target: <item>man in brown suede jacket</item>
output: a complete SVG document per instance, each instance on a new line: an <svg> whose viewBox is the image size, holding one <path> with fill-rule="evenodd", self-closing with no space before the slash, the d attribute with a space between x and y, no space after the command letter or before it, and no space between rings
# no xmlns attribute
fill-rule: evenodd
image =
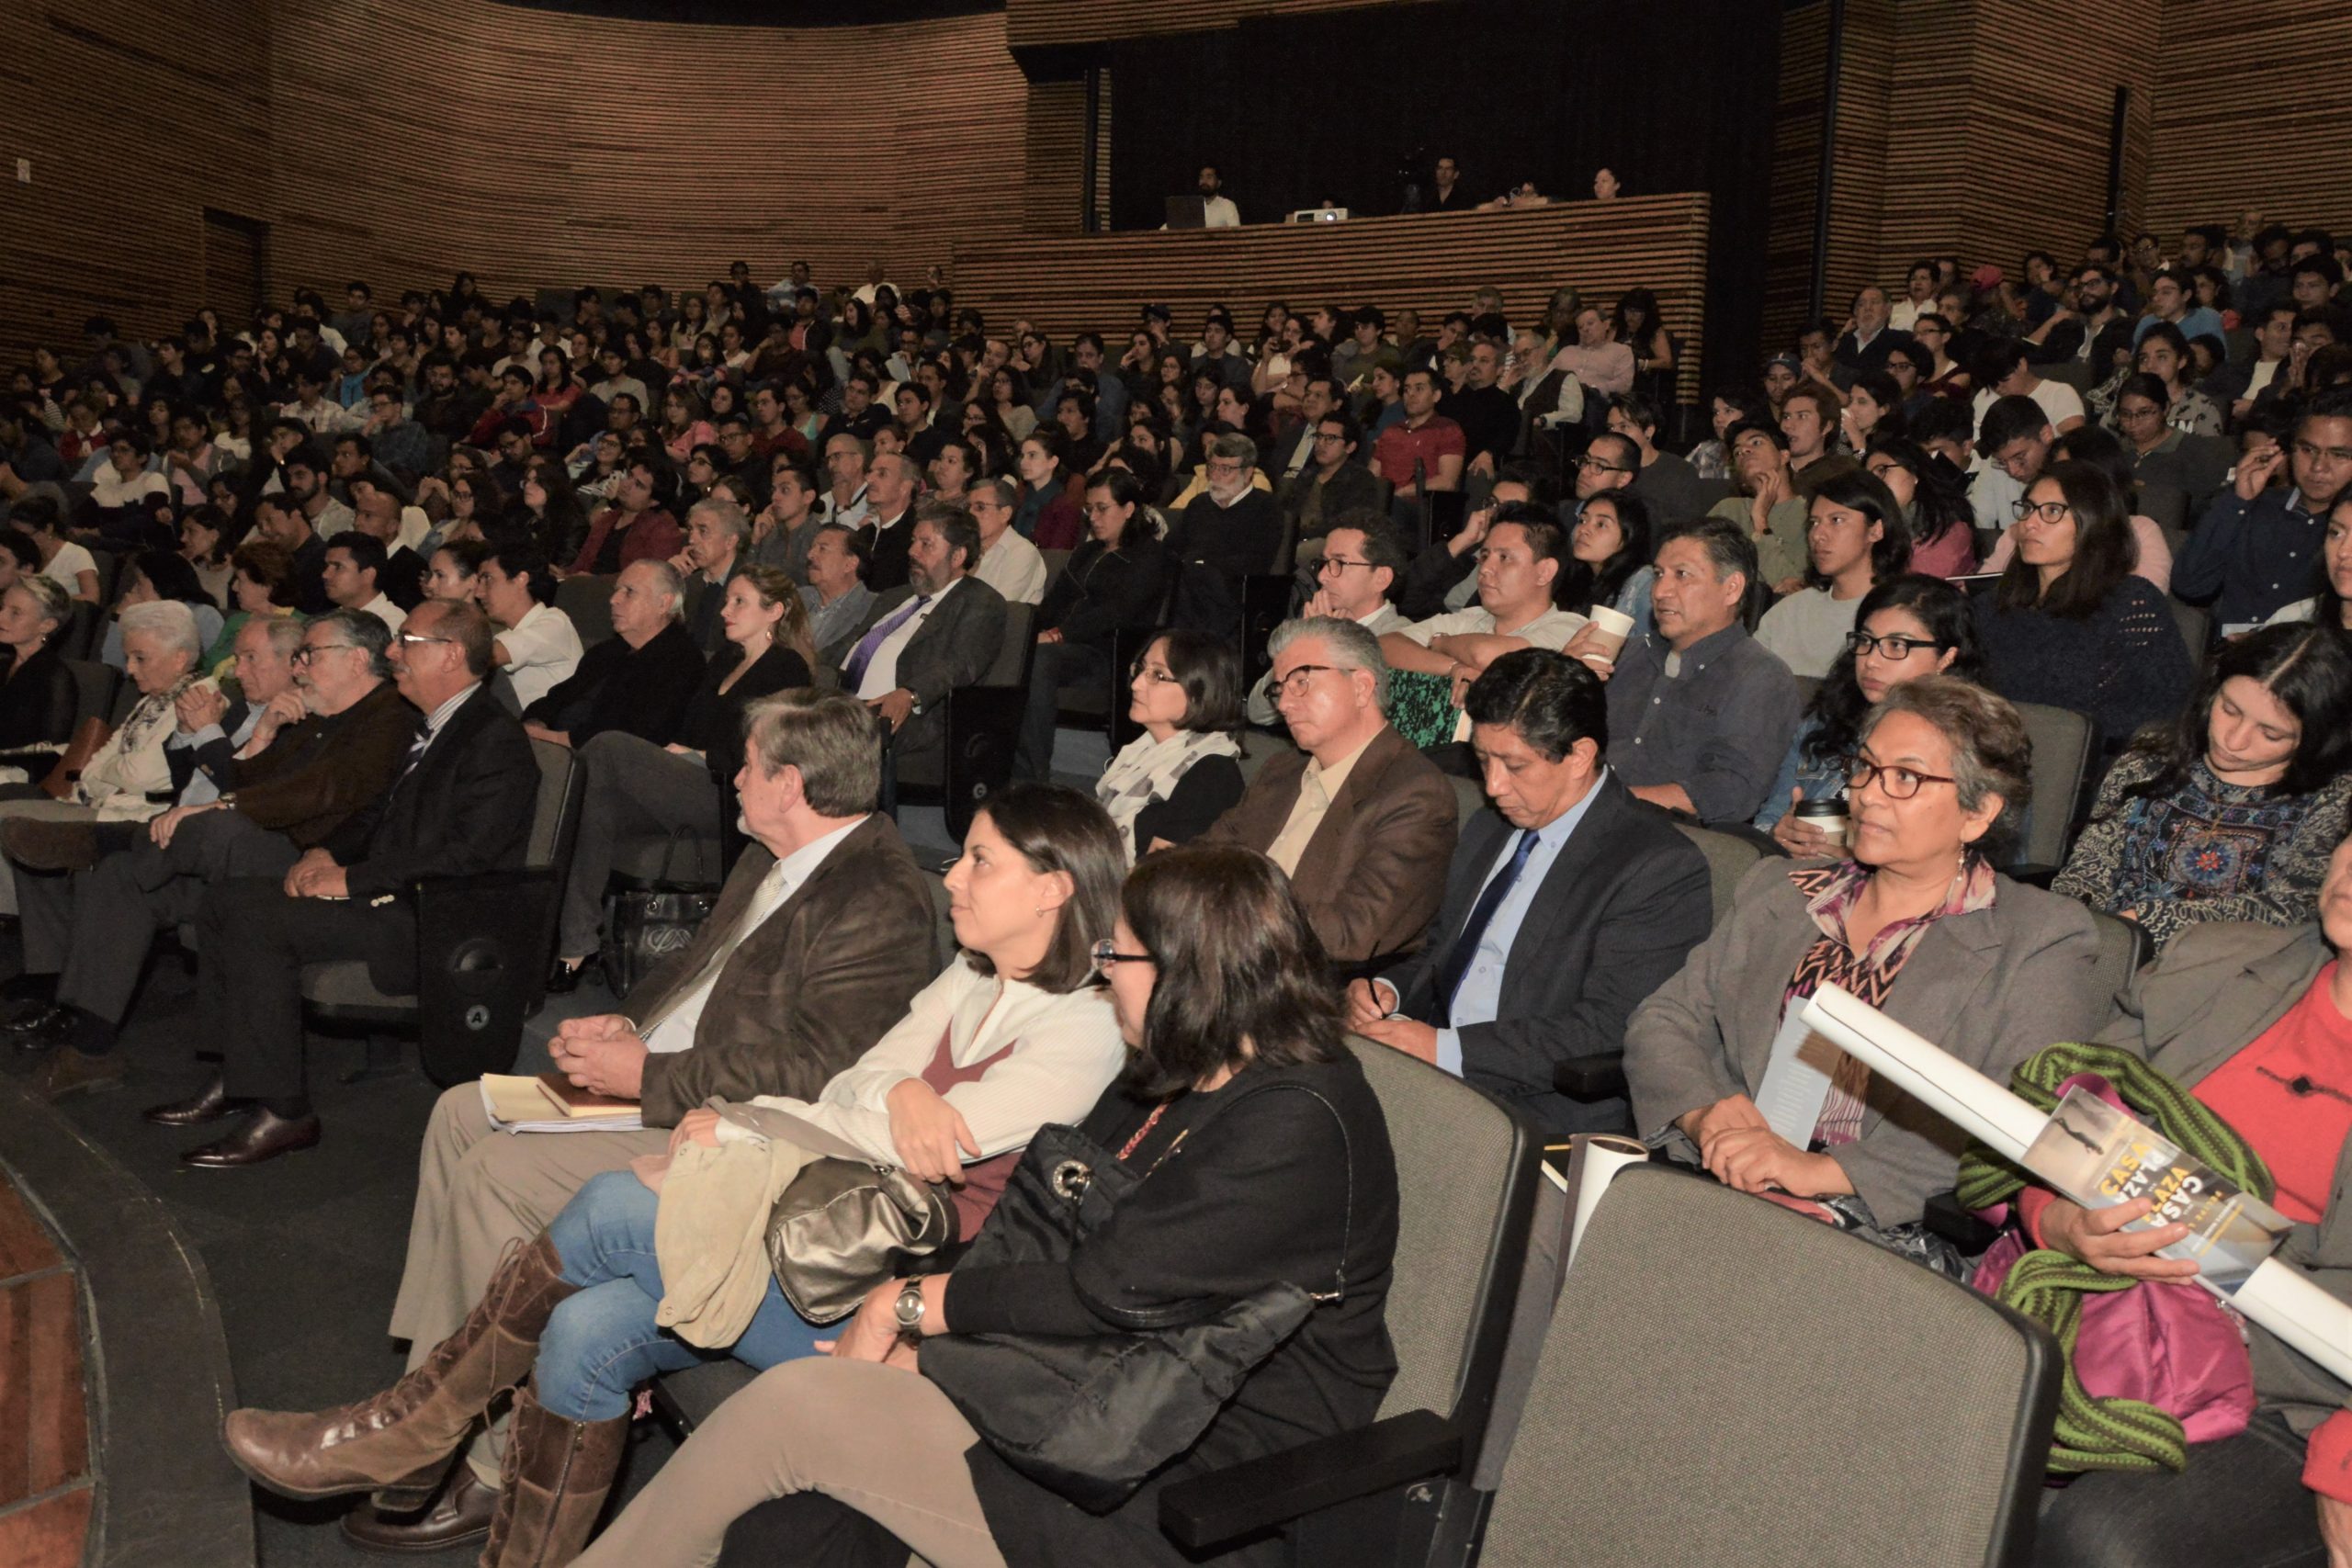
<svg viewBox="0 0 2352 1568"><path fill-rule="evenodd" d="M936 922L930 893L892 821L874 812L879 787L881 728L865 705L839 691L799 689L755 704L747 711L746 762L738 781L744 829L752 840L693 943L655 968L611 1014L564 1021L548 1047L556 1066L584 1089L641 1100L643 1130L498 1136L474 1084L457 1085L440 1099L424 1137L405 1270L390 1328L420 1358L459 1325L486 1287L509 1241L534 1237L590 1178L668 1148L671 1129L684 1112L708 1102L769 1095L811 1098L881 1038L936 971ZM497 1443L486 1432L422 1516L394 1517L365 1506L345 1518L345 1532L365 1546L412 1551L454 1546L487 1529L497 1488Z"/></svg>

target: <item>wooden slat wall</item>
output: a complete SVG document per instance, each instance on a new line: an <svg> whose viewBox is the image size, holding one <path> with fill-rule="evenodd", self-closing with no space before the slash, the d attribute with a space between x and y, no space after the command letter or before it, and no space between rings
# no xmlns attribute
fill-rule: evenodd
<svg viewBox="0 0 2352 1568"><path fill-rule="evenodd" d="M1027 152L1023 193L1023 228L1026 232L1069 234L1080 232L1080 186L1082 177L1085 89L1081 80L1032 83L1027 98ZM1097 130L1096 211L1107 220L1110 194L1113 77L1108 71L1102 72Z"/></svg>
<svg viewBox="0 0 2352 1568"><path fill-rule="evenodd" d="M1703 192L1623 199L1603 219L1591 202L1524 211L1374 218L1328 225L1255 225L1235 230L1150 232L958 244L955 258L959 298L1003 320L1023 316L1058 339L1082 329L1126 331L1144 303L1169 304L1179 333L1193 333L1209 304L1224 302L1240 322L1253 322L1267 300L1283 298L1297 306L1326 299L1420 310L1430 331L1446 310L1467 308L1474 289L1488 283L1501 289L1513 321L1536 320L1553 288L1568 282L1605 306L1628 288L1645 284L1657 292L1663 319L1683 342L1681 396L1694 398L1702 344L1709 202Z"/></svg>
<svg viewBox="0 0 2352 1568"><path fill-rule="evenodd" d="M0 11L7 42L0 51L0 97L13 106L0 156L0 354L13 367L36 342L78 350L85 318L109 313L125 332L153 333L177 327L194 303L202 274L202 209L208 206L261 217L268 207L270 105L257 67L268 48L268 13L258 6L206 4L204 0L79 0L53 6L12 3ZM14 164L19 156L32 162L32 183L17 182Z"/></svg>
<svg viewBox="0 0 2352 1568"><path fill-rule="evenodd" d="M2352 0L2303 0L2254 6L2219 6L2198 0L2165 0L2148 175L2147 225L2171 244L2188 222L2234 222L2248 207L2293 228L2314 223L2339 234L2352 228L2352 118L2345 114L2342 62L2352 59Z"/></svg>
<svg viewBox="0 0 2352 1568"><path fill-rule="evenodd" d="M1814 239L1826 48L1827 6L1815 3L1792 7L1783 17L1771 170L1761 344L1766 356L1793 341L1807 303L1810 261Z"/></svg>
<svg viewBox="0 0 2352 1568"><path fill-rule="evenodd" d="M1014 49L1094 43L1149 35L1170 35L1237 27L1247 17L1266 15L1307 13L1362 8L1370 4L1394 5L1416 0L1006 0L1008 43Z"/></svg>

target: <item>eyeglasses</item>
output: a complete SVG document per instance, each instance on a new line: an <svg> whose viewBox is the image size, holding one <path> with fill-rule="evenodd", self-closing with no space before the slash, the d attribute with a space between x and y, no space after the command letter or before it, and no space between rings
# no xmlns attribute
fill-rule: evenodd
<svg viewBox="0 0 2352 1568"><path fill-rule="evenodd" d="M1923 648L1940 650L1945 645L1933 639L1919 639L1899 635L1873 636L1860 630L1849 635L1848 642L1858 656L1876 653L1894 661L1905 660L1914 649Z"/></svg>
<svg viewBox="0 0 2352 1568"><path fill-rule="evenodd" d="M1905 767L1883 765L1857 754L1848 761L1847 782L1849 791L1860 791L1876 779L1885 795L1892 800L1906 800L1916 796L1923 784L1933 782L1957 785L1958 781L1952 777L1928 773Z"/></svg>
<svg viewBox="0 0 2352 1568"><path fill-rule="evenodd" d="M2021 497L2012 504L2013 517L2021 522L2030 517L2037 517L2045 524L2053 525L2063 522L2073 515L2073 509L2064 502L2035 502Z"/></svg>
<svg viewBox="0 0 2352 1568"><path fill-rule="evenodd" d="M1582 471L1611 473L1623 473L1637 471L1632 468L1610 464L1599 458L1588 455L1577 460L1577 467Z"/></svg>
<svg viewBox="0 0 2352 1568"><path fill-rule="evenodd" d="M453 638L415 634L404 630L397 634L397 640L404 645L449 644L455 642Z"/></svg>
<svg viewBox="0 0 2352 1568"><path fill-rule="evenodd" d="M1306 689L1306 678L1315 673L1335 671L1337 667L1309 664L1303 664L1295 667L1283 676L1268 676L1270 692L1278 698L1288 694L1303 694Z"/></svg>
<svg viewBox="0 0 2352 1568"><path fill-rule="evenodd" d="M2135 407L2118 405L2117 417L2120 422L2136 423L2161 418L2164 411L2151 404L2143 404Z"/></svg>
<svg viewBox="0 0 2352 1568"><path fill-rule="evenodd" d="M1317 568L1318 575L1340 572L1352 568L1371 569L1374 564L1366 560L1348 558L1327 555Z"/></svg>
<svg viewBox="0 0 2352 1568"><path fill-rule="evenodd" d="M1175 684L1179 680L1172 672L1164 668L1151 666L1139 662L1131 669L1131 679L1138 678L1155 684Z"/></svg>
<svg viewBox="0 0 2352 1568"><path fill-rule="evenodd" d="M315 645L304 644L298 649L291 659L293 663L308 665L316 657L331 651L351 648L356 645L345 644L330 644Z"/></svg>
<svg viewBox="0 0 2352 1568"><path fill-rule="evenodd" d="M1118 963L1126 962L1150 964L1156 961L1148 954L1118 953L1114 939L1104 938L1093 944L1091 954L1094 972L1107 978L1110 969Z"/></svg>

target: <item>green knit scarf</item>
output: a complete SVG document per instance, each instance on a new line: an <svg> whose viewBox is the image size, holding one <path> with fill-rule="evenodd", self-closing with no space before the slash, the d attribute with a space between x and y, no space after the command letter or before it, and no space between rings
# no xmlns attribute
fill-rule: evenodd
<svg viewBox="0 0 2352 1568"><path fill-rule="evenodd" d="M2142 1401L2091 1396L2075 1375L2074 1356L2085 1297L2129 1288L2139 1281L2101 1272L2064 1254L2044 1249L2026 1252L2007 1274L1996 1299L2052 1329L2066 1359L2049 1464L2053 1472L2183 1470L2188 1448L2178 1418ZM2238 1134L2186 1089L2126 1051L2092 1043L2052 1044L2018 1066L2010 1079L2011 1090L2044 1112L2055 1111L2061 1084L2079 1074L2094 1074L2107 1080L2142 1122L2266 1202L2273 1196L2274 1179L2263 1160ZM1980 1210L2008 1201L2034 1179L1980 1144L1973 1144L1961 1161L1954 1196L1964 1209Z"/></svg>

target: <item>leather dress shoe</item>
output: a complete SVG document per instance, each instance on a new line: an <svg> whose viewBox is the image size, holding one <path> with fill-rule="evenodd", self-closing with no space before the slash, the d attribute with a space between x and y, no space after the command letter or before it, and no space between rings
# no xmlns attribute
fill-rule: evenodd
<svg viewBox="0 0 2352 1568"><path fill-rule="evenodd" d="M447 1483L425 1510L416 1515L389 1515L366 1501L343 1517L340 1530L348 1543L364 1551L392 1554L435 1552L476 1542L487 1537L497 1505L498 1492L480 1483L470 1465L460 1459Z"/></svg>
<svg viewBox="0 0 2352 1568"><path fill-rule="evenodd" d="M66 1042L73 1033L74 1021L73 1009L50 1002L12 1021L6 1026L9 1042L19 1051L30 1054L50 1052Z"/></svg>
<svg viewBox="0 0 2352 1568"><path fill-rule="evenodd" d="M80 1092L118 1087L125 1080L126 1068L119 1053L89 1055L70 1046L56 1052L37 1082L40 1092L52 1102Z"/></svg>
<svg viewBox="0 0 2352 1568"><path fill-rule="evenodd" d="M202 1168L240 1168L261 1164L283 1155L312 1147L320 1141L321 1124L315 1113L290 1119L278 1116L265 1106L256 1106L235 1130L217 1141L186 1151L179 1156L181 1164Z"/></svg>
<svg viewBox="0 0 2352 1568"><path fill-rule="evenodd" d="M544 990L547 995L555 996L570 995L576 991L587 969L589 961L585 959L575 964L567 963L560 956L552 960Z"/></svg>
<svg viewBox="0 0 2352 1568"><path fill-rule="evenodd" d="M223 1079L217 1076L205 1088L193 1097L148 1108L141 1113L143 1120L153 1124L178 1127L204 1125L234 1113L242 1104L227 1096Z"/></svg>

